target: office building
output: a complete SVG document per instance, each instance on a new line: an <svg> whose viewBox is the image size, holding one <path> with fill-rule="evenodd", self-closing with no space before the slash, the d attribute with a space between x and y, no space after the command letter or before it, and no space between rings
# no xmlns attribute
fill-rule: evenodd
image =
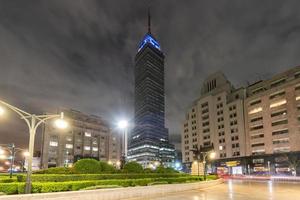
<svg viewBox="0 0 300 200"><path fill-rule="evenodd" d="M128 159L132 161L137 161L145 167L147 167L156 161L159 161L165 165L170 165L174 163L175 155L175 151L173 145L169 144L168 131L165 127L165 100L164 77L164 55L158 42L152 34L150 28L150 15L148 18L148 31L140 43L138 49L135 59L135 112L134 117L135 127L130 135L129 142Z"/></svg>
<svg viewBox="0 0 300 200"><path fill-rule="evenodd" d="M74 110L63 110L65 117L69 124L69 127L65 130L61 130L54 127L52 123L46 123L43 128L42 147L42 167L44 168L62 166L67 166L71 165L78 160L82 158L94 158L98 160L109 161L116 164L120 159L121 149L121 136L117 133L113 133L107 123L100 117L94 115L90 115Z"/></svg>
<svg viewBox="0 0 300 200"><path fill-rule="evenodd" d="M201 91L201 97L188 109L182 131L183 162L187 165L191 165L194 159L193 154L190 150L198 146L206 146L213 143L214 150L217 154L216 159L212 162L216 169L221 173L239 174L262 173L266 172L273 173L287 173L291 170L288 166L289 160L300 156L300 94L300 67L296 67L266 80L259 81L244 88L236 89L232 86L222 73L217 73L212 75L205 80Z"/></svg>

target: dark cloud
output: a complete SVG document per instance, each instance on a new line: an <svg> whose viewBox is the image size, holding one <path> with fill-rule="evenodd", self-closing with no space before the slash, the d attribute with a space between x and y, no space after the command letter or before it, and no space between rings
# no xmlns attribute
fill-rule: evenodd
<svg viewBox="0 0 300 200"><path fill-rule="evenodd" d="M181 125L186 109L199 94L202 81L208 74L221 69L236 86L241 86L258 79L267 77L299 64L300 37L299 39L300 26L299 1L254 0L250 1L230 0L220 1L216 0L204 1L200 0L184 1L168 0L160 1L156 0L122 1L111 0L107 1L87 0L16 1L2 0L0 4L0 98L29 111L41 113L47 111L53 111L60 107L74 108L88 113L100 115L112 122L122 116L133 117L133 62L139 41L146 31L147 8L151 6L152 20L152 31L159 41L166 56L166 107L167 127L169 127L172 141L179 142ZM0 143L16 141L23 146L27 146L27 129L16 117L1 120Z"/></svg>

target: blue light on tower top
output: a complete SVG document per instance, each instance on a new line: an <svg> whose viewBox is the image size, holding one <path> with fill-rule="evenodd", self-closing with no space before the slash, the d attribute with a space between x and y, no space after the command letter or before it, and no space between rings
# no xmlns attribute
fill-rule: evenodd
<svg viewBox="0 0 300 200"><path fill-rule="evenodd" d="M159 50L160 52L161 50L160 46L156 39L152 36L151 31L151 23L150 10L148 10L148 32L144 37L142 41L140 43L138 49L138 53L146 44L150 44L153 47Z"/></svg>
<svg viewBox="0 0 300 200"><path fill-rule="evenodd" d="M144 37L139 46L138 51L138 52L147 44L149 44L159 50L161 50L160 46L156 39L149 33L147 33Z"/></svg>

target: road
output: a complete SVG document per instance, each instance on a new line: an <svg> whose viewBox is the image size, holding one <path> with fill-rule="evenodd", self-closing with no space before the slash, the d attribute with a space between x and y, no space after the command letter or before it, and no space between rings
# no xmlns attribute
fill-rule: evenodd
<svg viewBox="0 0 300 200"><path fill-rule="evenodd" d="M151 197L147 198L142 198L143 200L300 200L300 183L282 183L267 181L250 181L232 180L228 180L223 184L200 190L195 190L177 193L173 193L168 195ZM137 200L142 199L140 198L133 198L127 200Z"/></svg>

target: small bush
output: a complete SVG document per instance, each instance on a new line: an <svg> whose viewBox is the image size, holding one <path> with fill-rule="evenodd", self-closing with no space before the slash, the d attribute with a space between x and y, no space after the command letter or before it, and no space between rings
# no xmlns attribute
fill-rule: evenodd
<svg viewBox="0 0 300 200"><path fill-rule="evenodd" d="M105 162L101 161L99 161L99 164L101 168L101 172L104 173L115 173L117 171L115 167Z"/></svg>
<svg viewBox="0 0 300 200"><path fill-rule="evenodd" d="M168 174L173 173L177 173L179 172L174 169L169 167L166 168L162 166L158 166L156 170L154 171L157 173L170 173Z"/></svg>
<svg viewBox="0 0 300 200"><path fill-rule="evenodd" d="M143 171L143 167L139 164L136 162L129 162L125 164L123 170L126 173L142 173Z"/></svg>
<svg viewBox="0 0 300 200"><path fill-rule="evenodd" d="M63 167L52 167L54 168L50 168L42 170L35 171L32 173L37 174L72 174L74 173L73 168Z"/></svg>
<svg viewBox="0 0 300 200"><path fill-rule="evenodd" d="M94 159L82 159L78 161L74 164L74 170L76 173L87 174L94 174L101 173L102 170L100 165L98 161Z"/></svg>

